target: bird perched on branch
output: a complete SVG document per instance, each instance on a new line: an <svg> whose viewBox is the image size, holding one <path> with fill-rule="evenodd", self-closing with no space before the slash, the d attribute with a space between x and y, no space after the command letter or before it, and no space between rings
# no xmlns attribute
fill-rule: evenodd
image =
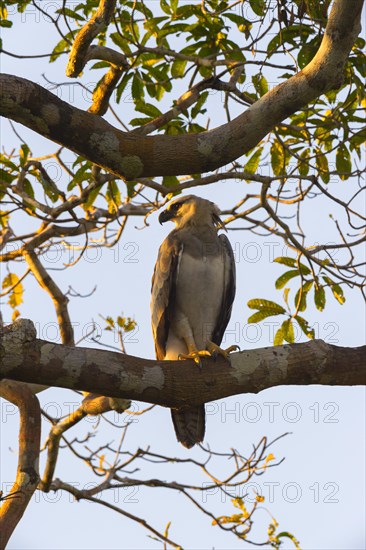
<svg viewBox="0 0 366 550"><path fill-rule="evenodd" d="M232 346L226 350L219 348L230 317L235 293L235 261L230 243L225 234L218 235L218 229L225 229L219 217L220 211L213 202L189 194L173 200L159 216L159 222L173 221L176 227L167 237L160 247L152 281L152 298L151 302L152 326L157 360L192 359L201 367L201 357L222 355L227 359L230 352L238 347ZM190 448L203 440L205 431L205 409L203 405L170 410L177 438L185 447Z"/></svg>

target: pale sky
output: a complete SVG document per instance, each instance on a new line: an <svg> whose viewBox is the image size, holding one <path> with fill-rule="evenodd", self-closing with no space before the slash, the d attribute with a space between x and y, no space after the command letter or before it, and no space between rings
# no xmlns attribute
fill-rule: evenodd
<svg viewBox="0 0 366 550"><path fill-rule="evenodd" d="M277 387L260 393L236 396L207 405L207 428L205 441L216 451L225 452L234 447L247 455L265 434L270 440L286 432L293 432L270 449L278 459L286 457L284 462L253 481L247 492L257 491L265 497L264 508L256 514L254 532L264 536L272 514L280 524L280 529L294 534L305 550L361 550L365 548L365 481L364 477L365 388L305 386L301 387ZM90 298L70 300L70 315L76 323L76 339L88 333L92 319L104 327L99 314L116 316L122 313L134 317L138 323L138 331L125 343L128 354L149 358L154 358L149 309L151 277L159 245L172 227L160 227L156 213L149 218L149 227L142 229L142 218L131 219L116 250L91 251L71 270L51 272L64 292L70 285L82 294L97 288ZM161 544L148 537L146 531L113 512L91 503L74 501L65 493L42 494L37 492L9 543L9 550L134 549L162 548ZM237 260L237 294L225 344L237 344L244 350L272 345L274 326L271 317L266 324L248 325L247 318L253 312L245 305L250 298L263 297L280 301L280 293L274 289L274 279L282 273L280 266L270 263L274 256L285 254L283 243L274 237L261 238L248 232L231 231L229 235ZM186 548L215 549L249 548L249 545L223 533L177 494L150 488L130 488L111 495L110 499L132 513L145 518L163 532L167 521L172 521L170 536ZM357 293L346 290L346 303L342 306L330 298L322 315L311 305L306 316L315 324L316 336L336 345L355 346L364 344L365 327L364 306ZM149 444L154 452L203 459L201 449L186 450L176 442L168 410L157 408L135 422L129 430L125 445L131 451ZM21 16L12 30L6 32L4 48L13 52L31 54L50 52L55 42L50 25L44 20ZM6 493L15 476L17 450L18 416L13 406L1 400L1 488ZM50 298L28 277L22 316L34 320L40 338L57 342L55 315ZM42 73L52 80L65 81L64 70L66 55L53 65L47 65L45 61L19 60L2 55L1 71L25 77L45 85ZM237 182L221 182L192 192L215 201L224 210L245 193L257 190L256 184ZM310 240L325 242L334 238L325 203L315 201L305 209L304 225ZM98 481L88 469L64 451L60 454L56 476L81 488L88 483ZM42 405L53 415L66 414L79 398L72 392L55 388L41 394ZM164 480L189 480L192 474L189 469L178 470L175 466L156 467L146 464L136 477L159 477ZM17 131L27 140L35 156L54 151L55 145L16 124ZM8 123L1 119L2 144L7 151L20 145ZM56 268L70 260L69 253L59 250L43 259L47 268ZM103 421L99 426L98 442L118 441L119 433ZM235 513L230 502L221 502L219 495L208 495L219 514ZM96 427L96 419L90 418L73 430L73 436L81 437ZM88 108L78 89L72 99L80 108ZM10 321L10 309L2 303L5 321ZM41 436L44 443L49 425L45 425ZM195 473L194 482L201 483L206 480ZM118 109L131 109L131 104L121 104ZM115 417L110 413L109 417L122 424L124 419ZM73 245L83 245L82 240L75 237ZM219 123L212 114L211 127ZM140 410L145 404L136 403L135 409ZM112 343L104 333L103 341ZM91 82L88 73L83 82ZM92 342L85 341L83 345L94 346ZM16 271L22 273L22 265Z"/></svg>

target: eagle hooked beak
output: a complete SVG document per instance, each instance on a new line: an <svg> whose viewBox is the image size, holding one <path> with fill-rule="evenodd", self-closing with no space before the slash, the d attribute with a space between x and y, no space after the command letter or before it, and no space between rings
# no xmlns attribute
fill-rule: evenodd
<svg viewBox="0 0 366 550"><path fill-rule="evenodd" d="M172 219L174 215L173 213L168 210L164 210L159 216L158 220L161 225L166 222Z"/></svg>

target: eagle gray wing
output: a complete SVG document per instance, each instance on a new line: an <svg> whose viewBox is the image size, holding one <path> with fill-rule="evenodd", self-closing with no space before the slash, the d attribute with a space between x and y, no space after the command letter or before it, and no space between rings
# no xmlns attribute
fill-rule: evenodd
<svg viewBox="0 0 366 550"><path fill-rule="evenodd" d="M164 360L166 353L166 344L169 332L169 326L172 310L174 308L175 300L176 281L180 257L183 251L183 244L178 237L174 229L163 242L159 249L158 255L152 279L151 316L156 355L158 360Z"/></svg>
<svg viewBox="0 0 366 550"><path fill-rule="evenodd" d="M212 340L216 345L220 345L225 331L230 319L233 301L235 296L236 286L236 268L234 254L230 242L224 233L218 236L222 244L222 251L224 263L224 284L223 293L221 299L221 304L220 313L217 319L212 336Z"/></svg>

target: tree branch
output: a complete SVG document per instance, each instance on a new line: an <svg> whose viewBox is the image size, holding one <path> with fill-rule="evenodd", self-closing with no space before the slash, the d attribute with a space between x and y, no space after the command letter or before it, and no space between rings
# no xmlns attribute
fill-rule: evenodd
<svg viewBox="0 0 366 550"><path fill-rule="evenodd" d="M87 59L88 50L91 43L94 38L109 25L115 9L116 0L100 0L99 6L93 17L91 19L78 33L73 44L72 49L70 53L68 65L66 71L67 76L72 77L77 77L83 69Z"/></svg>
<svg viewBox="0 0 366 550"><path fill-rule="evenodd" d="M0 377L27 382L80 390L108 396L143 401L169 407L187 407L242 393L257 393L265 389L280 385L307 385L312 384L335 385L361 385L366 383L365 372L366 346L355 348L339 347L317 340L296 344L243 351L231 355L231 365L220 359L204 360L203 368L199 369L193 361L186 361L183 378L181 361L154 361L113 352L86 348L75 348L35 339L35 328L30 320L18 320L4 329L1 350Z"/></svg>
<svg viewBox="0 0 366 550"><path fill-rule="evenodd" d="M73 347L74 343L74 334L72 325L67 306L69 299L63 293L47 272L33 249L29 247L26 247L23 252L24 258L37 281L42 288L45 289L52 299L54 304L61 333L62 342Z"/></svg>
<svg viewBox="0 0 366 550"><path fill-rule="evenodd" d="M99 83L95 90L93 94L93 102L88 111L97 115L102 116L107 112L110 98L123 72L122 68L111 66Z"/></svg>
<svg viewBox="0 0 366 550"><path fill-rule="evenodd" d="M26 384L3 379L0 383L0 396L11 402L18 407L20 415L19 448L19 455L16 479L10 492L0 509L0 550L4 550L9 539L20 520L38 484L39 478L38 468L41 428L41 419L39 401Z"/></svg>
<svg viewBox="0 0 366 550"><path fill-rule="evenodd" d="M360 29L360 17L364 0L335 0L319 50L313 59L303 70L271 90L235 119L211 131L179 135L136 136L120 131L101 118L67 104L37 84L22 78L4 74L0 76L1 90L0 114L28 127L123 178L130 180L147 176L179 175L211 171L238 158L255 146L261 139L279 123L330 89L339 88L342 83L344 65Z"/></svg>

